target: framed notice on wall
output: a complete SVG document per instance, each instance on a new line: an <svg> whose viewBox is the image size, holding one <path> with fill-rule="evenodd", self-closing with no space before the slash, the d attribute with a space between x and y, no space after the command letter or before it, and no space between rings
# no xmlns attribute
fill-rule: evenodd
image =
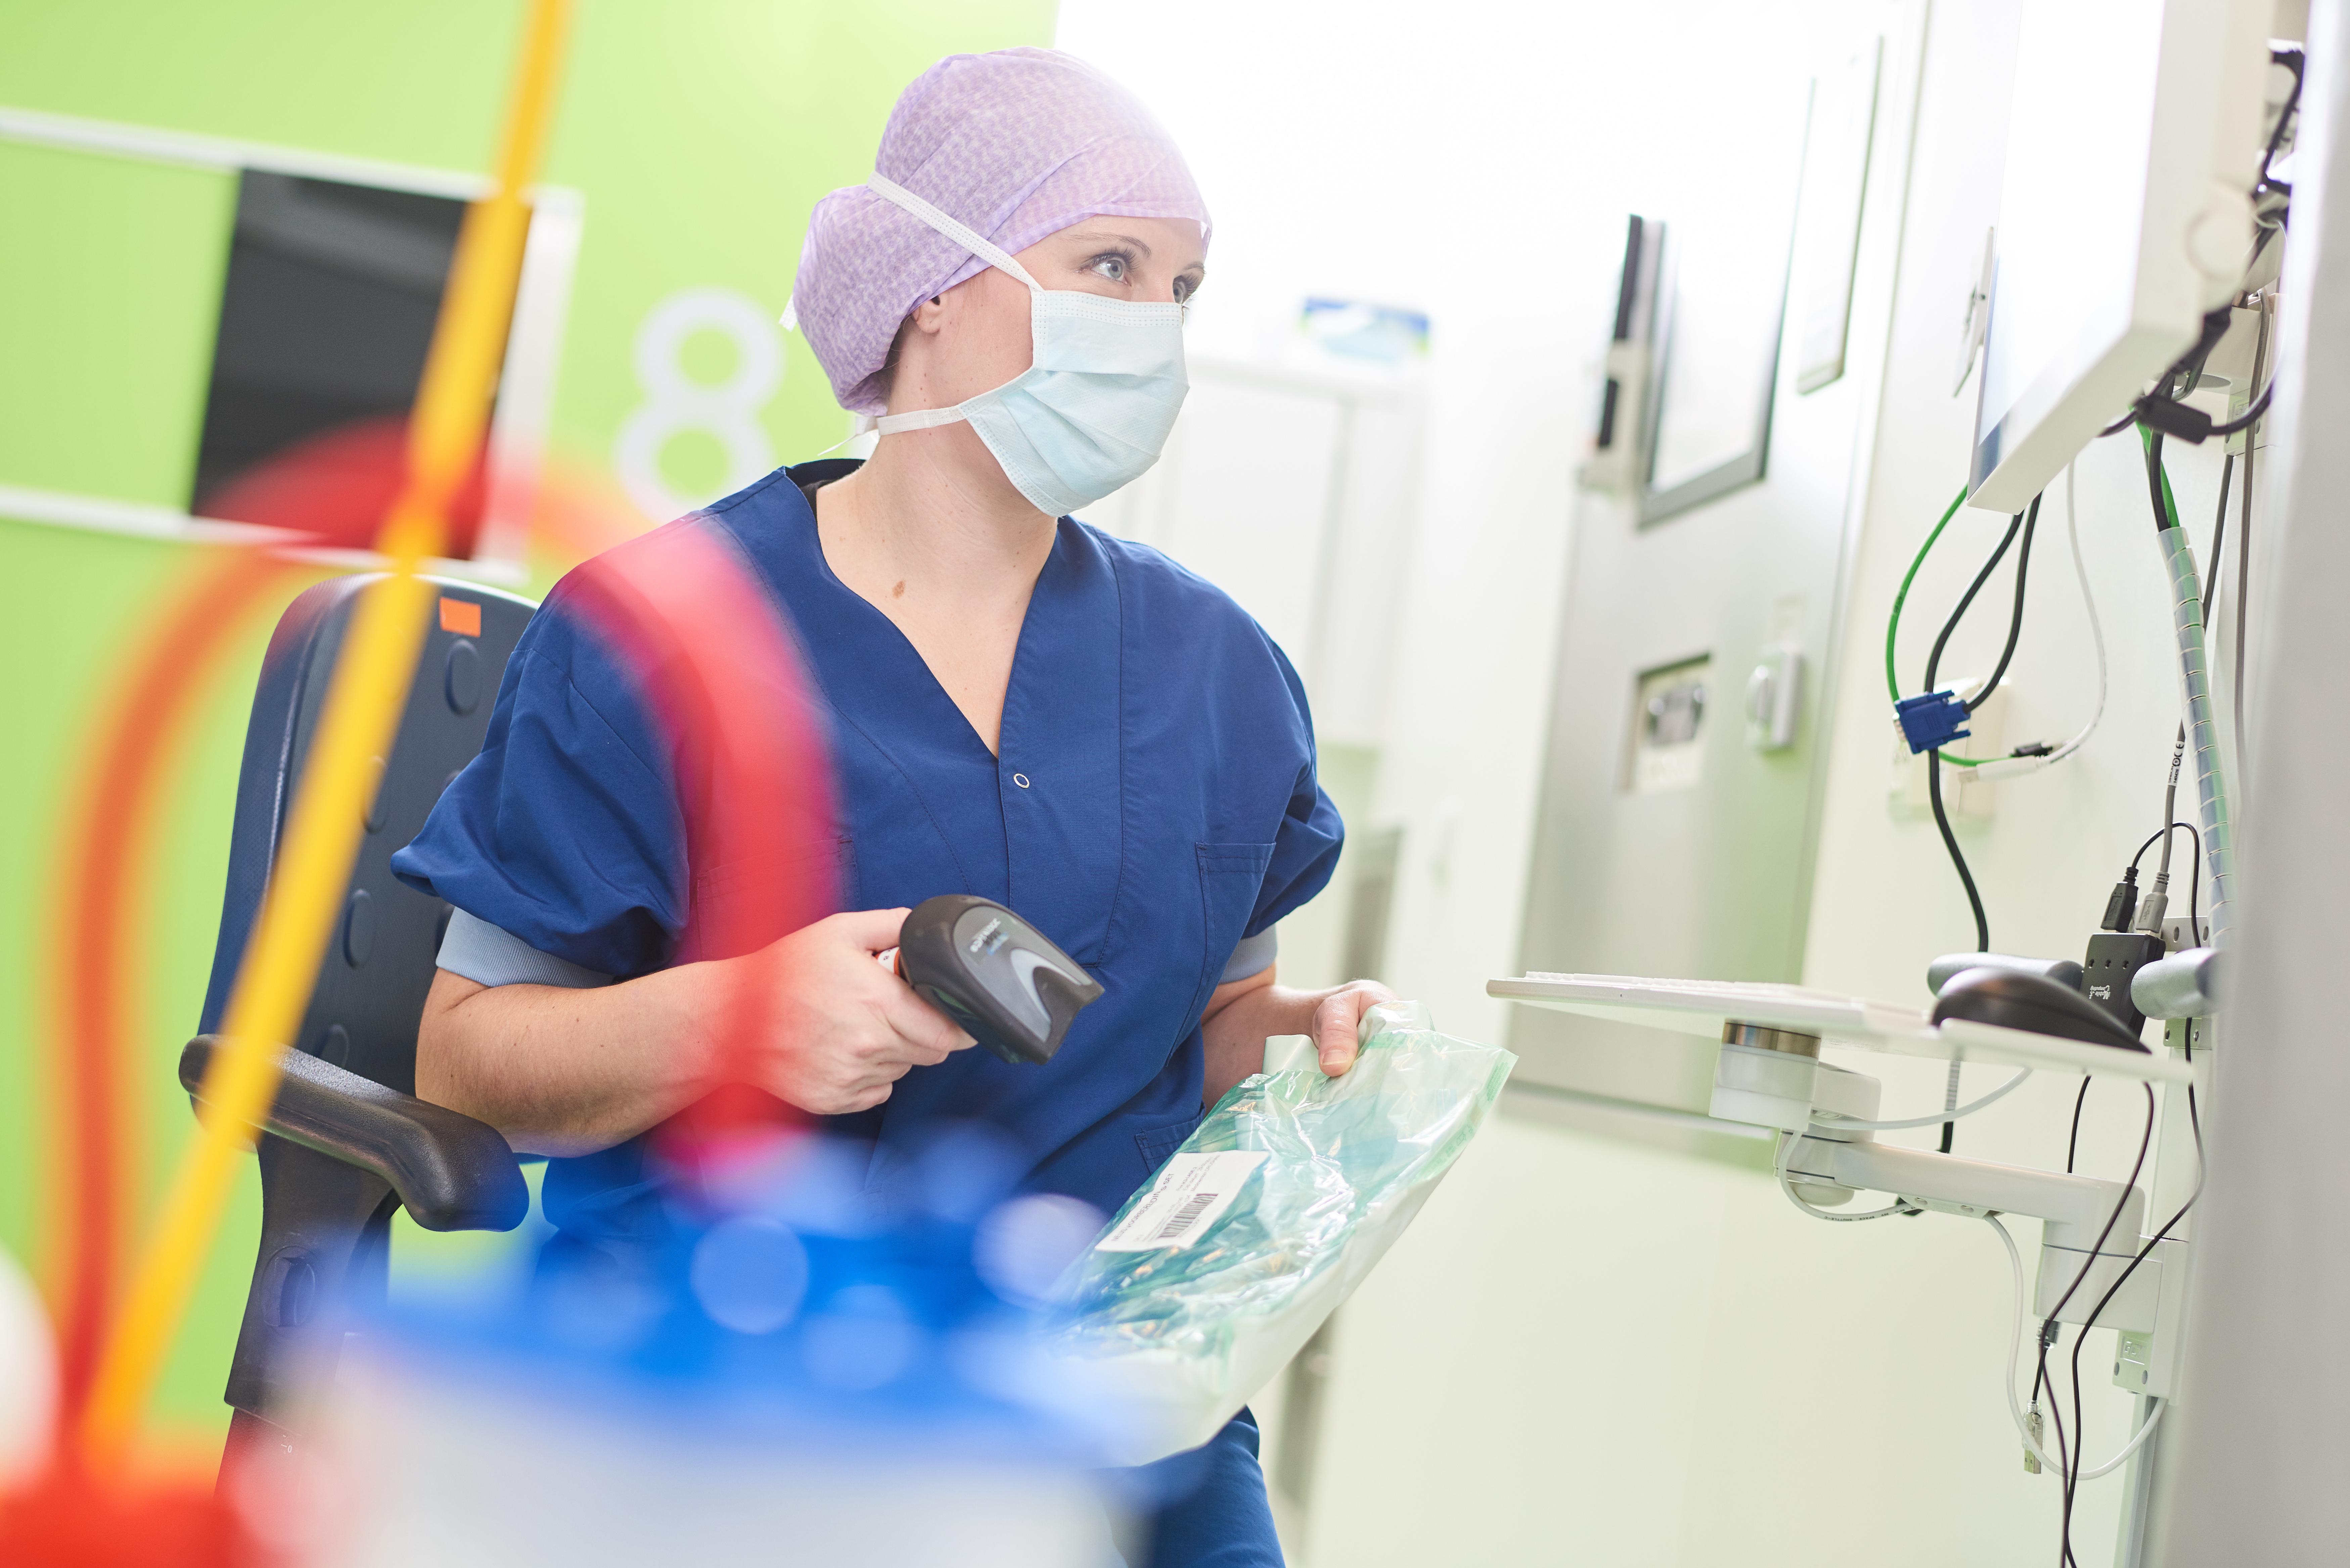
<svg viewBox="0 0 2350 1568"><path fill-rule="evenodd" d="M1802 160L1807 99L1798 81L1771 113L1757 113L1722 156L1727 163L1703 205L1668 222L1660 260L1654 323L1655 369L1649 395L1651 439L1638 514L1642 525L1662 522L1763 476L1787 295L1787 266Z"/></svg>
<svg viewBox="0 0 2350 1568"><path fill-rule="evenodd" d="M1821 73L1814 83L1792 271L1796 391L1806 394L1835 382L1844 374L1858 242L1873 134L1882 42L1874 36Z"/></svg>
<svg viewBox="0 0 2350 1568"><path fill-rule="evenodd" d="M1870 36L1822 70L1777 118L1760 116L1725 157L1738 163L1737 178L1721 180L1709 205L1673 223L1663 245L1656 299L1648 472L1640 495L1640 524L1660 523L1764 475L1783 336L1792 326L1796 391L1807 394L1843 377L1860 225L1874 125L1882 40Z"/></svg>

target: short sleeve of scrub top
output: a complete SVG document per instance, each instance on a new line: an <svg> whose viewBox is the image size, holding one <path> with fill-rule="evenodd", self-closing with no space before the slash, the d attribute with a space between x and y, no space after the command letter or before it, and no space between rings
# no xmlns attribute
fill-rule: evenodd
<svg viewBox="0 0 2350 1568"><path fill-rule="evenodd" d="M1198 1124L1204 1062L1199 1019L1216 984L1264 968L1274 926L1327 884L1344 841L1340 817L1318 784L1310 716L1301 682L1281 650L1229 597L1157 552L1065 517L1030 599L1005 697L998 753L991 753L893 622L833 576L800 484L838 477L855 464L827 462L784 471L670 527L722 530L789 618L821 699L837 774L839 886L846 909L910 907L938 893L968 892L1003 901L1039 927L1105 984L1050 1064L1014 1066L975 1049L910 1073L879 1108L830 1121L871 1148L871 1179L881 1180L943 1123L981 1120L1010 1137L1026 1158L1028 1189L1075 1195L1108 1212L1124 1201ZM504 675L483 753L456 778L393 868L407 881L575 971L574 983L637 977L674 961L693 882L663 743L625 672L570 612L560 584L524 636ZM589 1232L620 1219L617 1200L646 1179L640 1160L629 1147L549 1166L547 1211L557 1225Z"/></svg>

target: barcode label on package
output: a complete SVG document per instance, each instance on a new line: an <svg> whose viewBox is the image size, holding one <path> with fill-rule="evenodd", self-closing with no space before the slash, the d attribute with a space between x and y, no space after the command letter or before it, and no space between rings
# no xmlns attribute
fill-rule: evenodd
<svg viewBox="0 0 2350 1568"><path fill-rule="evenodd" d="M1188 1245L1206 1233L1232 1205L1251 1175L1268 1157L1263 1151L1226 1151L1209 1153L1177 1153L1162 1168L1154 1186L1097 1246L1097 1251L1136 1251Z"/></svg>

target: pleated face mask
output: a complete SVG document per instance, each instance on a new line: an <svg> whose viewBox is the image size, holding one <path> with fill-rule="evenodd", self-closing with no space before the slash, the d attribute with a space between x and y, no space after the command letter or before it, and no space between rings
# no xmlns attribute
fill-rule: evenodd
<svg viewBox="0 0 2350 1568"><path fill-rule="evenodd" d="M1029 288L1032 317L1033 366L1008 383L949 408L888 415L868 423L884 435L967 421L998 461L1008 479L1033 505L1055 518L1107 495L1145 472L1159 458L1188 390L1182 337L1183 305L1119 301L1082 291L1045 289L1011 255L929 202L876 173L868 186Z"/></svg>

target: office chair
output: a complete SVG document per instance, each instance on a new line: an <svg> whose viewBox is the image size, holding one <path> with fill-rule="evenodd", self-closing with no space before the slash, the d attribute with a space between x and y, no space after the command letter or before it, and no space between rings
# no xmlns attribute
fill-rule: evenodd
<svg viewBox="0 0 2350 1568"><path fill-rule="evenodd" d="M413 685L381 776L344 905L296 1039L282 1051L285 1079L257 1146L264 1208L260 1247L224 1397L234 1408L226 1463L254 1447L290 1451L300 1439L300 1388L332 1371L345 1314L385 1300L390 1215L400 1205L427 1230L512 1230L526 1216L529 1199L514 1152L492 1127L413 1098L416 1036L451 907L399 883L388 862L418 832L443 788L480 750L502 670L535 607L528 601L473 584L440 581ZM184 1049L178 1072L192 1096L201 1084L269 874L343 638L359 597L380 576L341 577L307 589L286 610L269 643L252 710L239 777L222 921L199 1035Z"/></svg>

